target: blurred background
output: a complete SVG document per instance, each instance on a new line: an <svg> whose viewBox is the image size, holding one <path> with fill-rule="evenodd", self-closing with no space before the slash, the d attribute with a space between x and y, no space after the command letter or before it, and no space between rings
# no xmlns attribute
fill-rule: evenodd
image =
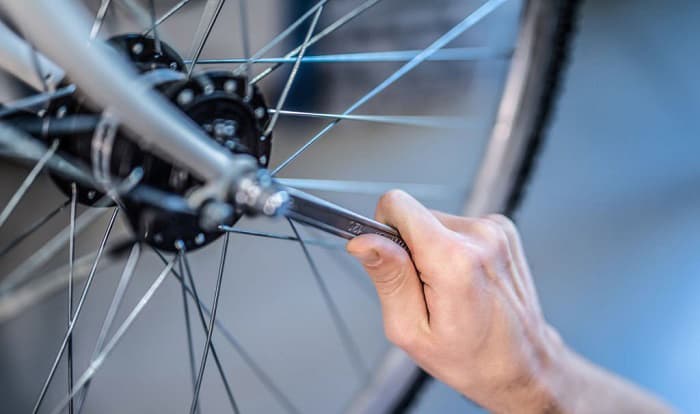
<svg viewBox="0 0 700 414"><path fill-rule="evenodd" d="M700 140L700 80L695 76L700 58L697 47L700 5L690 0L656 1L615 1L589 0L584 3L559 104L526 199L517 217L547 318L573 348L591 360L661 395L682 412L700 411L700 329L700 302L696 300L700 285ZM366 107L364 113L468 115L469 128L458 133L347 123L285 171L285 176L419 183L408 189L433 208L459 211L491 120L508 60L500 56L470 65L426 64ZM339 412L359 382L347 360L297 244L233 236L220 313L222 319L304 412ZM180 287L169 279L94 381L85 412L185 412L191 394ZM59 292L40 305L0 324L0 399L8 413L29 411L65 330L65 293ZM313 54L421 48L479 5L477 1L442 1L437 2L403 1L401 18L388 19L398 8L393 0L308 52ZM344 255L315 248L313 253L370 366L388 346L382 337L378 305L358 267ZM304 66L298 81L287 108L339 112L397 68L397 64L379 64L371 69L351 65ZM76 373L85 368L121 268L119 264L106 267L96 280L76 336ZM217 333L215 338L230 369L230 380L244 412L280 412L280 407ZM267 1L251 2L252 42L258 48L314 2ZM509 50L520 5L514 0L457 41L455 47L489 45L492 50ZM0 236L3 242L39 211L46 211L65 199L45 176L24 200L16 222L8 223ZM414 413L480 412L478 408L436 381L421 396ZM325 123L284 118L274 139L273 162L282 160ZM236 7L224 9L202 58L241 53L237 34L227 35L237 23ZM181 50L188 51L202 1L194 3L162 28L163 37ZM200 292L208 302L213 288L220 244L193 254ZM146 253L119 317L123 318L161 267L157 259ZM204 412L223 412L228 406L214 366L210 360L201 401ZM323 196L370 215L378 194L349 195L323 192ZM15 165L2 165L0 206L27 172ZM84 233L78 241L78 252L91 252L105 227L106 216ZM0 268L8 270L43 243L38 235L21 247L16 258L2 258ZM65 393L63 364L46 400L49 408ZM271 103L275 100L287 72L282 71L263 85ZM242 226L288 234L284 224L258 221L245 221ZM353 7L341 2L324 13L325 25ZM107 23L116 32L129 30L129 20L116 13ZM46 234L66 226L65 218L48 224ZM121 222L114 238L125 237L127 227ZM196 329L195 344L199 350L204 338ZM175 2L157 2L160 11ZM269 54L280 55L292 42ZM323 237L312 231L304 231L311 238Z"/></svg>

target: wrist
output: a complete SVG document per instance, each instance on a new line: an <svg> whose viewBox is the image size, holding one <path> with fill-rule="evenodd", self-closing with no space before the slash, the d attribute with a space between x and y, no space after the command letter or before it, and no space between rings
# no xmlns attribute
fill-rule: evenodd
<svg viewBox="0 0 700 414"><path fill-rule="evenodd" d="M547 327L546 339L537 353L536 362L532 364L532 368L518 378L501 387L499 391L491 393L484 406L493 413L549 414L568 413L572 412L570 405L572 401L572 392L575 392L576 386L573 382L576 377L574 373L576 356L561 340L556 332L551 328Z"/></svg>

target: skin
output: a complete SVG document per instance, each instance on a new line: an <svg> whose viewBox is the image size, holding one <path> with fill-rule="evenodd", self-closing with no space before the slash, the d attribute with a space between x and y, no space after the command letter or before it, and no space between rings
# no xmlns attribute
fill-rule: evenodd
<svg viewBox="0 0 700 414"><path fill-rule="evenodd" d="M428 210L406 193L395 190L384 195L378 203L376 219L397 229L409 247L411 255L389 240L376 235L359 236L347 243L347 250L361 262L374 283L381 303L385 331L389 340L407 352L424 370L490 411L497 413L661 413L673 412L664 403L624 380L588 362L567 347L558 334L544 319L530 271L516 227L505 216L491 215L479 218L464 218Z"/></svg>

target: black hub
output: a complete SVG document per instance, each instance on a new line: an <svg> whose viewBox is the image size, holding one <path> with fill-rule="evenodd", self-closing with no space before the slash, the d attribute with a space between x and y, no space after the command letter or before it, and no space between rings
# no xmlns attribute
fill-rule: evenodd
<svg viewBox="0 0 700 414"><path fill-rule="evenodd" d="M224 71L211 71L198 74L188 79L156 85L155 89L168 98L193 120L226 151L254 156L262 168L268 165L271 148L271 135L263 135L269 122L268 109L262 95L256 86L249 86L247 78ZM221 231L202 228L199 213L186 213L175 211L156 203L140 201L127 195L122 198L126 214L137 236L157 248L174 252L176 242L181 240L189 251L208 244L220 235ZM108 155L110 173L113 177L124 178L136 167L142 167L144 174L140 184L171 195L186 196L203 184L198 179L185 170L141 148L122 130L118 130ZM141 73L163 68L184 73L185 66L181 58L164 41L158 46L154 40L140 35L124 35L111 39L110 43L129 58ZM91 169L98 158L94 152L102 134L84 133L59 138L61 151L83 162ZM81 100L73 97L53 104L49 110L50 116L59 117L74 114L88 113ZM79 186L78 197L81 203L92 205L102 196L95 189ZM71 193L72 182L55 176L54 181L67 194Z"/></svg>

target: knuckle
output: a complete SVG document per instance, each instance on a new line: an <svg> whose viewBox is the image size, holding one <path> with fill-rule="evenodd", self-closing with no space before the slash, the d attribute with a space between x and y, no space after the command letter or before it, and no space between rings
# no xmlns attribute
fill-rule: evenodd
<svg viewBox="0 0 700 414"><path fill-rule="evenodd" d="M479 256L482 263L487 263L499 258L507 257L509 249L508 244L508 237L502 229L486 218L477 220L476 225L477 231L480 236L480 245Z"/></svg>
<svg viewBox="0 0 700 414"><path fill-rule="evenodd" d="M517 235L518 233L517 229L514 223L511 219L504 215L500 214L493 214L486 216L486 218L498 224L501 228L506 234L513 235Z"/></svg>
<svg viewBox="0 0 700 414"><path fill-rule="evenodd" d="M394 206L400 202L401 200L405 198L406 194L404 191L397 189L392 189L381 196L378 204L380 208L389 208Z"/></svg>
<svg viewBox="0 0 700 414"><path fill-rule="evenodd" d="M441 260L443 268L440 279L451 289L462 289L471 285L478 269L482 266L480 260L478 250L464 238L457 238L449 243L446 248L444 260Z"/></svg>

